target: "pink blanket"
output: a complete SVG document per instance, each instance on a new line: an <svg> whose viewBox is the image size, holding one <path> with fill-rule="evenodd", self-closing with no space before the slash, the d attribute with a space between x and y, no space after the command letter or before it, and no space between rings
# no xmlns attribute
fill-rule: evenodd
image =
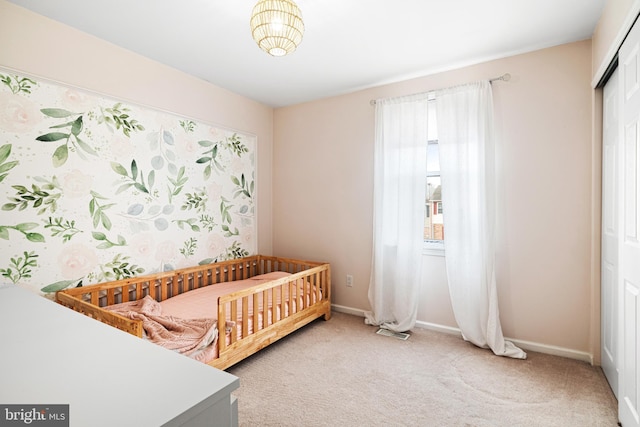
<svg viewBox="0 0 640 427"><path fill-rule="evenodd" d="M168 315L163 315L161 305L148 295L140 300L113 305L104 308L134 320L142 320L144 329L149 340L163 347L189 356L198 350L203 348L217 340L218 335L215 318L184 319Z"/></svg>

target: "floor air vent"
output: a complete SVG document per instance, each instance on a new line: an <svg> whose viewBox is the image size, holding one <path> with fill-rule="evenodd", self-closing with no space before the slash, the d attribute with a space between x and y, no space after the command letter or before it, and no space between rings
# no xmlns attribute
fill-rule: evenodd
<svg viewBox="0 0 640 427"><path fill-rule="evenodd" d="M385 329L380 328L376 333L380 335L397 338L397 339L406 340L410 337L410 333L395 332Z"/></svg>

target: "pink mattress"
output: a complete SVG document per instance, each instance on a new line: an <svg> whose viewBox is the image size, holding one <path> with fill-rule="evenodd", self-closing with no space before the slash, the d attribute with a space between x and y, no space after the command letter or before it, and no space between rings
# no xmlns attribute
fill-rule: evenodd
<svg viewBox="0 0 640 427"><path fill-rule="evenodd" d="M220 283L189 291L161 302L163 315L167 315L187 319L210 318L217 319L217 302L219 297L260 284L291 275L290 273L283 272L272 272L247 279L230 282ZM280 289L276 288L274 292L277 304L273 304L271 292L268 296L267 311L263 310L263 294L258 294L258 315L257 326L258 330L271 324L276 319L289 315L289 308L287 304L281 304L281 300L288 301L288 286L284 286L284 299L280 294ZM224 333L227 345L231 344L231 327L235 325L238 340L242 338L243 325L242 312L242 300L237 307L238 319L231 319L230 306L226 311L228 328ZM217 339L210 345L189 356L195 359L206 363L218 357ZM294 290L294 297L292 304L294 312L301 306L301 300L303 281L298 279L298 284ZM247 322L247 334L253 333L253 298L248 298L248 318L243 320ZM263 311L267 314L266 324L265 325ZM310 300L315 303L315 296ZM281 306L285 311L281 314Z"/></svg>
<svg viewBox="0 0 640 427"><path fill-rule="evenodd" d="M189 291L161 302L162 310L163 314L186 319L209 318L217 318L217 304L218 298L224 295L251 287L263 283L290 275L289 273L283 272L272 272L247 279L220 283Z"/></svg>
<svg viewBox="0 0 640 427"><path fill-rule="evenodd" d="M177 321L206 320L217 321L218 310L217 306L219 297L264 283L292 275L285 272L271 272L248 279L219 283L192 290L170 298L159 303L158 315L173 318ZM258 309L257 330L261 329L284 316L289 316L289 305L280 303L289 301L289 286L285 285L282 297L279 286L272 292L268 292L267 310L263 310L263 293L258 293ZM206 345L187 355L205 363L218 357L218 348L217 343L220 333L214 325L211 336ZM233 326L237 326L237 339L241 339L243 329L242 308L240 300L237 319L230 319L231 311L227 306L227 329L224 333L228 345L231 341L230 331ZM297 311L302 305L303 288L305 281L299 279L293 288L293 297L291 304L293 312ZM243 320L247 322L247 334L253 333L253 298L248 298L248 318ZM306 298L307 304L313 304L316 299L314 292L311 297ZM115 304L111 309L117 309ZM276 298L275 305L272 298Z"/></svg>

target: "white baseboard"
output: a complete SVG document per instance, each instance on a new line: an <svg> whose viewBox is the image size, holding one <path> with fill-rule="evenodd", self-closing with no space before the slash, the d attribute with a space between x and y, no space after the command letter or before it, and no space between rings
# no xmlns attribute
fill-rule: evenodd
<svg viewBox="0 0 640 427"><path fill-rule="evenodd" d="M527 351L531 351L558 356L569 358L586 362L592 365L594 364L594 358L592 354L587 353L561 347L521 340L505 337L505 339L512 342L517 346ZM416 321L416 327L453 335L462 336L461 332L458 328L447 326L421 321ZM361 317L365 317L364 310L333 304L332 305L332 310L338 312L349 314Z"/></svg>
<svg viewBox="0 0 640 427"><path fill-rule="evenodd" d="M543 344L522 340L505 337L505 338L524 350L527 350L542 353L559 356L582 361L594 365L594 358L592 354L587 353L561 347Z"/></svg>
<svg viewBox="0 0 640 427"><path fill-rule="evenodd" d="M340 312L357 316L365 318L365 311L363 310L353 308L334 304L331 305L333 311Z"/></svg>
<svg viewBox="0 0 640 427"><path fill-rule="evenodd" d="M462 334L459 328L441 325L428 322L420 321L416 321L416 327L430 330L447 334L459 336L462 339Z"/></svg>

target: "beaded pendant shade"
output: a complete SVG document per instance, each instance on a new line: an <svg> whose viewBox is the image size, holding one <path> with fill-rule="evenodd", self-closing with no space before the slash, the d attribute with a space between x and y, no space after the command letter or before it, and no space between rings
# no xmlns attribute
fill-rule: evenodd
<svg viewBox="0 0 640 427"><path fill-rule="evenodd" d="M273 56L283 56L293 52L302 41L304 30L304 26L301 11L293 0L260 0L254 7L250 22L252 36L260 48Z"/></svg>

